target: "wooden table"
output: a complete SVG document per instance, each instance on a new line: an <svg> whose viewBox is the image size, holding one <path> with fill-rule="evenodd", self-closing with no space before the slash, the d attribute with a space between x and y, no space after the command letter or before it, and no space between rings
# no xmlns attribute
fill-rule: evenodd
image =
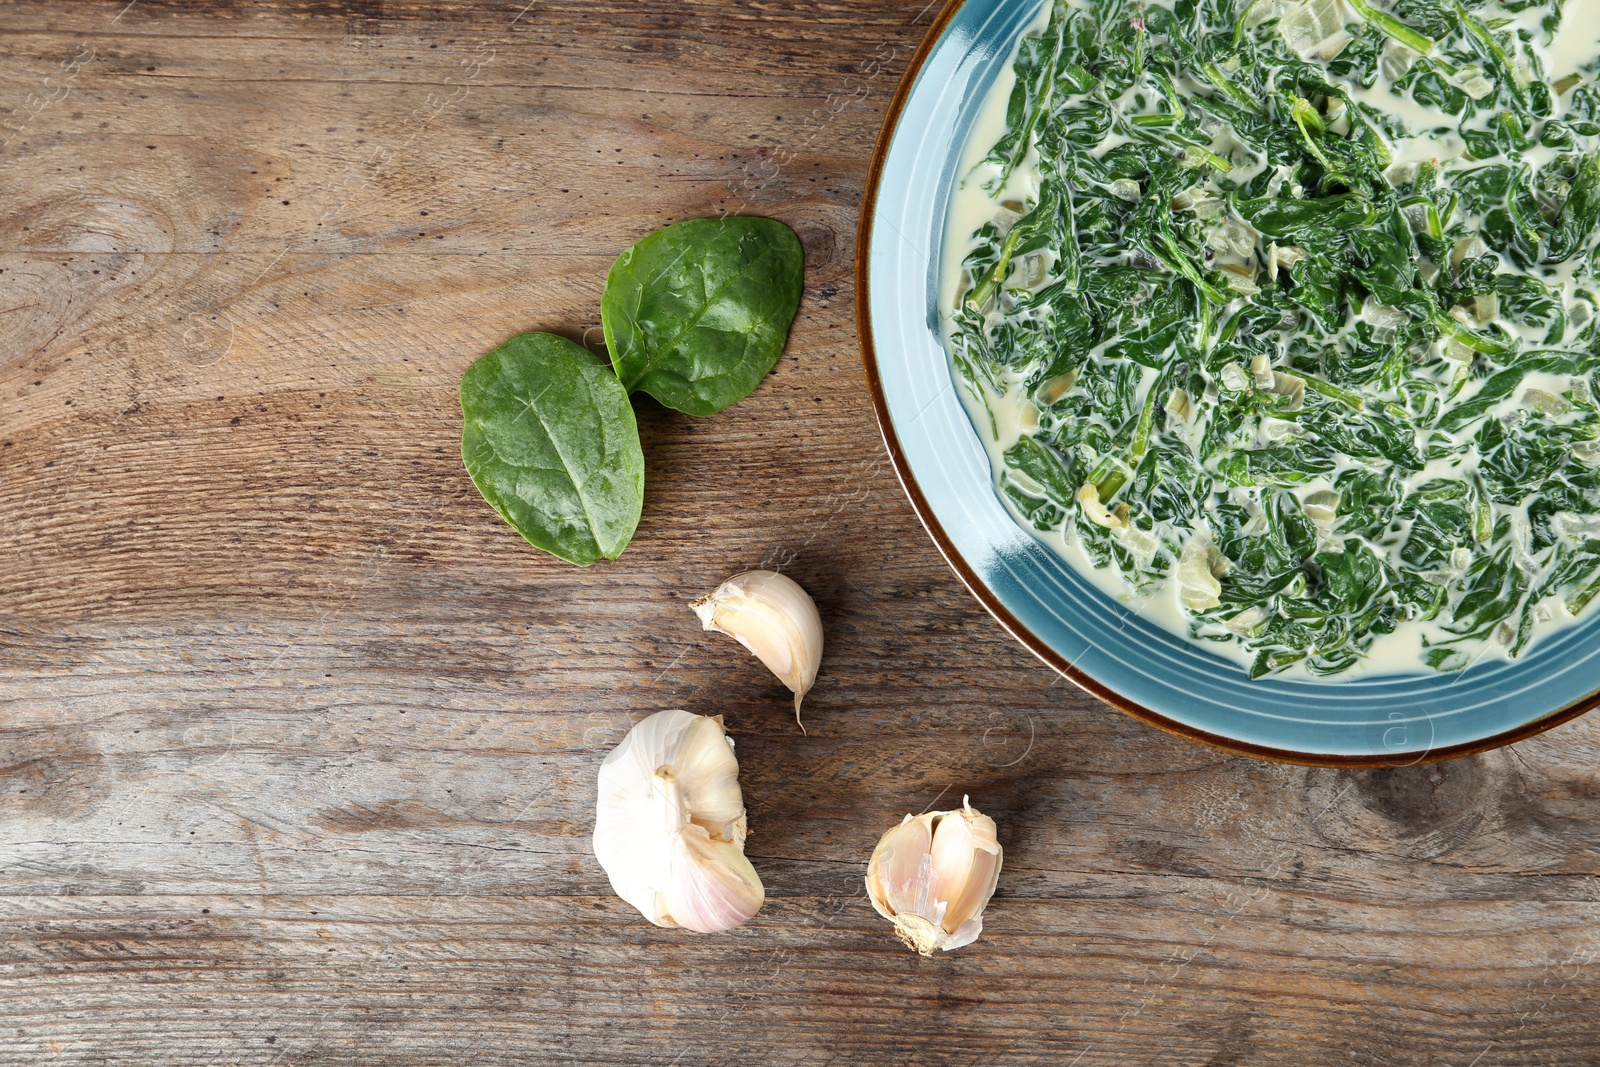
<svg viewBox="0 0 1600 1067"><path fill-rule="evenodd" d="M1384 772L1305 769L1239 759L1170 738L1098 705L1034 661L966 595L918 525L888 466L865 394L852 317L855 212L883 108L933 13L919 0L288 1L278 4L96 0L0 5L0 518L0 1063L22 1065L1000 1064L1589 1065L1600 1061L1600 782L1594 717L1472 760ZM541 327L596 342L602 277L622 247L666 222L729 210L778 216L804 236L807 292L786 357L752 398L708 420L638 404L649 470L644 521L623 560L580 571L529 549L479 500L458 459L457 381L469 360L513 332ZM724 714L737 741L766 906L747 928L709 938L653 928L613 895L589 848L596 765L646 712L677 706ZM981 941L926 961L897 944L863 896L863 868L876 837L904 813L958 805L964 792L1000 822L1006 868ZM828 653L800 735L783 690L729 639L700 631L687 602L737 569L779 565L813 591L826 618Z"/></svg>

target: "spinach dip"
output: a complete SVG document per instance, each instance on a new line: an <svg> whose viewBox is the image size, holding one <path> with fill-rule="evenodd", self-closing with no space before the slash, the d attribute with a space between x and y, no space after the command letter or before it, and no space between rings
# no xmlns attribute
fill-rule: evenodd
<svg viewBox="0 0 1600 1067"><path fill-rule="evenodd" d="M950 207L941 297L946 346L974 423L991 450L997 490L1015 516L1101 587L1165 625L1244 662L1250 674L1459 671L1484 655L1517 657L1542 633L1576 619L1600 592L1600 188L1600 0L1054 0L1024 34L972 132Z"/></svg>

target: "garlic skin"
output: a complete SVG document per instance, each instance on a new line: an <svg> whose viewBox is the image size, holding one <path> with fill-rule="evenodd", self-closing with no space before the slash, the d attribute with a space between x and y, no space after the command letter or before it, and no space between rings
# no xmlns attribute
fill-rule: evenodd
<svg viewBox="0 0 1600 1067"><path fill-rule="evenodd" d="M982 914L996 888L1003 856L994 821L971 807L965 796L961 810L909 815L881 838L869 863L866 879L867 892L877 912L892 921L901 940L925 957L937 950L949 951L971 943L982 931Z"/></svg>
<svg viewBox="0 0 1600 1067"><path fill-rule="evenodd" d="M820 665L823 647L823 630L816 605L805 591L789 577L773 571L753 570L730 577L713 591L691 603L705 630L716 631L733 637L753 654L796 695L794 700L797 722L803 697L813 685Z"/></svg>
<svg viewBox="0 0 1600 1067"><path fill-rule="evenodd" d="M711 933L733 928L752 918L764 901L763 883L742 852L748 825L737 778L738 766L720 716L702 716L678 709L658 712L638 723L601 764L593 848L616 893L656 925Z"/></svg>

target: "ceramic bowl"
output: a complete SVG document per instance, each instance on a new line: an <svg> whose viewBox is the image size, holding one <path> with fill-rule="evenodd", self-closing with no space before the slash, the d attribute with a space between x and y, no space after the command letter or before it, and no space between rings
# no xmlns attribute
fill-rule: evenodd
<svg viewBox="0 0 1600 1067"><path fill-rule="evenodd" d="M969 129L988 88L1009 61L1018 35L1039 12L1039 0L957 0L943 10L915 55L891 103L876 149L863 204L857 267L858 320L868 381L887 448L911 502L954 571L999 622L1044 661L1102 701L1157 727L1234 752L1310 764L1398 765L1460 756L1516 741L1574 717L1600 703L1600 615L1545 637L1515 662L1489 658L1459 673L1430 673L1320 681L1277 678L1250 681L1241 666L1151 623L1099 591L1016 522L997 497L987 455L956 391L949 361L939 339L937 267L954 172Z"/></svg>

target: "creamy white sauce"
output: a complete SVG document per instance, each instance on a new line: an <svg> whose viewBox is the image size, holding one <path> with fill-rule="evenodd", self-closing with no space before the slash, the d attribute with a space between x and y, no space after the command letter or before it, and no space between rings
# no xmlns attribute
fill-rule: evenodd
<svg viewBox="0 0 1600 1067"><path fill-rule="evenodd" d="M1547 77L1554 81L1592 67L1600 51L1600 10L1593 0L1569 0L1560 29L1548 43L1543 43L1543 33L1538 27L1540 12L1530 9L1520 14L1521 24L1530 29L1537 44Z"/></svg>
<svg viewBox="0 0 1600 1067"><path fill-rule="evenodd" d="M984 187L1001 173L984 158L1007 131L1007 105L1014 83L1015 50L983 101L964 147L947 216L940 277L941 322L948 350L952 312L969 285L961 264L973 247L972 234L1009 201L1033 202L1042 184L1036 148L1030 150L1003 188L992 194ZM1108 596L1174 634L1188 638L1212 652L1249 667L1256 654L1239 641L1204 640L1190 636L1190 612L1181 604L1179 583L1171 577L1146 596L1134 592L1114 566L1095 568L1076 537L1074 520L1053 531L1038 531L1004 494L997 494L1020 526L1065 558L1073 569ZM1002 454L1038 425L1038 410L1024 394L1020 375L1007 373L1005 394L975 397L968 383L957 373L958 392L988 452L994 475L1022 484L1025 478L1006 466ZM1426 646L1458 639L1443 628L1448 611L1441 620L1402 620L1391 634L1377 636L1359 663L1330 679L1316 678L1299 662L1274 676L1337 682L1361 677L1434 672L1421 661ZM1395 164L1461 159L1466 148L1456 130L1438 131L1440 115L1388 90L1382 76L1370 90L1347 81L1350 98L1401 118L1411 136L1390 144ZM1600 0L1568 0L1562 26L1552 42L1544 43L1537 9L1522 13L1550 82L1587 67L1593 75L1600 52ZM1524 391L1533 387L1559 395L1570 386L1565 376L1530 371L1518 389L1488 412L1495 419L1521 408ZM1551 631L1576 621L1556 597L1541 607L1529 648ZM1471 472L1458 461L1436 460L1402 482L1408 490L1434 478ZM1458 643L1473 661L1507 658L1506 645L1492 638L1479 644ZM1576 258L1543 279L1572 295ZM1047 1L1018 38L1038 35L1047 27L1051 5ZM1522 158L1537 168L1555 156L1555 151L1538 145ZM1332 479L1318 479L1296 488L1300 497L1332 486ZM1101 155L1126 139L1113 132L1094 152ZM1482 379L1468 383L1456 399L1465 401L1482 386ZM1479 422L1451 435L1458 443L1478 432ZM1386 545L1393 557L1406 539L1403 532ZM1535 342L1511 322L1500 318L1498 324ZM1229 175L1241 181L1255 173L1246 167ZM1555 119L1560 117L1566 100L1558 97ZM1600 610L1599 596L1582 613ZM1150 0L1171 7L1170 0Z"/></svg>

